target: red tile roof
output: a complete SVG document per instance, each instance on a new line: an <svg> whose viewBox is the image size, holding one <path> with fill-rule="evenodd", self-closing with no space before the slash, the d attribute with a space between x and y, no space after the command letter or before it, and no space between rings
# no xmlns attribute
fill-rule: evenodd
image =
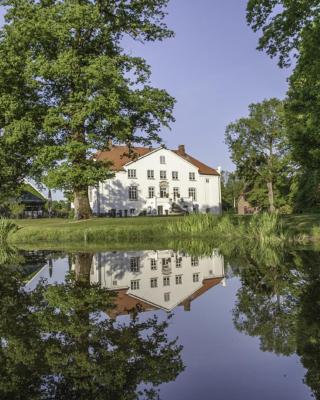
<svg viewBox="0 0 320 400"><path fill-rule="evenodd" d="M112 146L110 150L108 150L97 153L96 159L100 161L109 161L113 163L112 169L116 171L121 171L126 164L147 154L155 150L154 148L140 147L135 147L131 148L131 153L129 156L129 150L127 146ZM208 166L191 156L185 153L181 154L180 150L172 150L173 152L198 168L200 174L209 175L214 175L219 176L218 171Z"/></svg>

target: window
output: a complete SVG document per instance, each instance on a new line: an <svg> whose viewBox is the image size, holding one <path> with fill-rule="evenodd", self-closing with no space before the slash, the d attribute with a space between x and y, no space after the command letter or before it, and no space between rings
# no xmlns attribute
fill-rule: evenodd
<svg viewBox="0 0 320 400"><path fill-rule="evenodd" d="M167 175L165 170L161 170L160 173L160 179L167 179Z"/></svg>
<svg viewBox="0 0 320 400"><path fill-rule="evenodd" d="M193 282L199 282L199 274L197 273L195 274L193 274Z"/></svg>
<svg viewBox="0 0 320 400"><path fill-rule="evenodd" d="M179 188L175 187L173 189L173 195L174 199L179 198L180 196L180 192Z"/></svg>
<svg viewBox="0 0 320 400"><path fill-rule="evenodd" d="M176 267L179 268L182 266L182 257L176 257Z"/></svg>
<svg viewBox="0 0 320 400"><path fill-rule="evenodd" d="M171 259L169 258L163 258L162 261L162 267L168 267L170 262L171 262Z"/></svg>
<svg viewBox="0 0 320 400"><path fill-rule="evenodd" d="M172 171L172 179L174 180L178 180L178 171Z"/></svg>
<svg viewBox="0 0 320 400"><path fill-rule="evenodd" d="M166 163L165 156L160 156L160 164L165 164Z"/></svg>
<svg viewBox="0 0 320 400"><path fill-rule="evenodd" d="M130 271L133 272L139 272L140 268L140 266L139 257L131 257L130 260Z"/></svg>
<svg viewBox="0 0 320 400"><path fill-rule="evenodd" d="M194 181L195 179L195 172L189 172L189 180Z"/></svg>
<svg viewBox="0 0 320 400"><path fill-rule="evenodd" d="M150 262L151 270L157 270L157 263L156 259L151 259Z"/></svg>
<svg viewBox="0 0 320 400"><path fill-rule="evenodd" d="M154 170L147 170L147 178L150 179L154 179Z"/></svg>
<svg viewBox="0 0 320 400"><path fill-rule="evenodd" d="M117 281L115 279L113 282L113 286L117 286Z"/></svg>
<svg viewBox="0 0 320 400"><path fill-rule="evenodd" d="M155 188L153 187L149 187L148 190L148 197L150 198L154 198L155 196Z"/></svg>
<svg viewBox="0 0 320 400"><path fill-rule="evenodd" d="M157 278L151 278L150 280L150 284L151 288L157 288L158 286L157 282Z"/></svg>
<svg viewBox="0 0 320 400"><path fill-rule="evenodd" d="M129 178L131 179L136 178L136 170L134 169L128 169L128 178Z"/></svg>
<svg viewBox="0 0 320 400"><path fill-rule="evenodd" d="M160 198L164 198L168 197L168 191L167 187L160 187Z"/></svg>
<svg viewBox="0 0 320 400"><path fill-rule="evenodd" d="M196 201L196 188L189 188L189 198L192 198L193 201Z"/></svg>
<svg viewBox="0 0 320 400"><path fill-rule="evenodd" d="M132 208L130 210L130 214L132 217L135 213L135 210L136 209Z"/></svg>
<svg viewBox="0 0 320 400"><path fill-rule="evenodd" d="M197 266L199 265L199 261L198 257L193 257L195 256L191 257L191 265L193 266Z"/></svg>
<svg viewBox="0 0 320 400"><path fill-rule="evenodd" d="M131 290L139 290L140 286L140 280L131 280L130 286L131 288Z"/></svg>
<svg viewBox="0 0 320 400"><path fill-rule="evenodd" d="M209 183L209 178L206 178L206 183Z"/></svg>
<svg viewBox="0 0 320 400"><path fill-rule="evenodd" d="M169 293L164 293L164 300L165 302L169 302L170 300L170 293L168 292Z"/></svg>
<svg viewBox="0 0 320 400"><path fill-rule="evenodd" d="M163 286L170 286L170 277L163 277Z"/></svg>
<svg viewBox="0 0 320 400"><path fill-rule="evenodd" d="M181 284L182 284L182 275L176 275L175 277L176 285Z"/></svg>
<svg viewBox="0 0 320 400"><path fill-rule="evenodd" d="M130 186L129 189L129 200L137 200L137 187L135 186Z"/></svg>

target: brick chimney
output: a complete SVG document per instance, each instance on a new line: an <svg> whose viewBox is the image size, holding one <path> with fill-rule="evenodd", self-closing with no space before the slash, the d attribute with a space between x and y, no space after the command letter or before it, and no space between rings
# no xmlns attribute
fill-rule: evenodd
<svg viewBox="0 0 320 400"><path fill-rule="evenodd" d="M178 148L178 154L182 155L180 156L185 156L186 154L185 149L185 145L179 145Z"/></svg>

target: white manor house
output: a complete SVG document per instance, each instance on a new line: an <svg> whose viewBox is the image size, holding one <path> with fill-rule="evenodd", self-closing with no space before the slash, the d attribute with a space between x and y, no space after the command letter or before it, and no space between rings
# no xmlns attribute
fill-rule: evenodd
<svg viewBox="0 0 320 400"><path fill-rule="evenodd" d="M111 161L114 177L98 184L96 187L89 188L89 199L92 210L95 215L124 216L134 216L143 214L150 215L166 215L198 212L220 214L221 210L220 168L215 169L208 166L186 153L184 145L180 145L177 150L170 150L162 146L158 148L138 147L131 148L131 154L127 146L110 145L110 149L97 153L96 159L100 161Z"/></svg>

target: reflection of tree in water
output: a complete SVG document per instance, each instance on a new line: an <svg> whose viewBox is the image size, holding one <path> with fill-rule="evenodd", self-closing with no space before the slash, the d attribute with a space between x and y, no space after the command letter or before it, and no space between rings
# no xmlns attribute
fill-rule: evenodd
<svg viewBox="0 0 320 400"><path fill-rule="evenodd" d="M258 254L250 252L237 263L241 266L234 268L240 278L242 286L238 292L236 306L233 311L235 327L240 331L252 336L260 337L261 350L273 352L277 354L290 355L296 353L301 357L302 364L307 370L305 381L313 392L317 399L320 399L320 293L319 289L320 281L320 254L309 251L297 251L288 253L272 251L268 249L265 258L263 252Z"/></svg>
<svg viewBox="0 0 320 400"><path fill-rule="evenodd" d="M1 314L0 327L0 398L14 399L116 399L156 398L156 392L154 388L162 383L174 380L184 368L181 359L181 349L176 340L170 341L166 333L168 320L160 321L155 317L142 321L134 314L129 322L121 324L106 317L105 311L113 307L112 294L105 289L90 285L90 273L92 254L77 254L75 258L75 272L68 276L65 284L57 284L49 286L42 282L34 292L27 292L21 289L22 285L21 276L7 267L0 266L0 310Z"/></svg>

